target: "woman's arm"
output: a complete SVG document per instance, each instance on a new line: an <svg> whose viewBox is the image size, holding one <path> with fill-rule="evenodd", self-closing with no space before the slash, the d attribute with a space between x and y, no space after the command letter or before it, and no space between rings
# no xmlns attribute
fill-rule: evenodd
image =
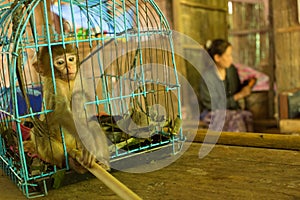
<svg viewBox="0 0 300 200"><path fill-rule="evenodd" d="M233 95L233 98L236 102L237 101L246 97L250 95L251 93L251 88L252 90L251 86L247 85L243 87L240 91Z"/></svg>

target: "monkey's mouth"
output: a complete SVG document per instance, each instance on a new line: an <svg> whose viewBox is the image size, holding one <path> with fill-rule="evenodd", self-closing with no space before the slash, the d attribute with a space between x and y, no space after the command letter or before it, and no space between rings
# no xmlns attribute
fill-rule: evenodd
<svg viewBox="0 0 300 200"><path fill-rule="evenodd" d="M76 76L76 74L74 73L69 73L68 75L69 79L74 79Z"/></svg>
<svg viewBox="0 0 300 200"><path fill-rule="evenodd" d="M63 75L63 79L70 80L71 80L75 79L76 75L76 73L69 73L65 75Z"/></svg>

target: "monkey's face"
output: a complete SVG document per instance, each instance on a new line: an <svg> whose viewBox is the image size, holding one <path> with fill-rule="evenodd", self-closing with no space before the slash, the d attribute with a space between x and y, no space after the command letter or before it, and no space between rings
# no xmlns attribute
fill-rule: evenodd
<svg viewBox="0 0 300 200"><path fill-rule="evenodd" d="M58 72L58 76L59 75L61 79L66 80L74 80L76 76L77 72L77 58L75 54L67 53L62 55L54 57L54 65Z"/></svg>

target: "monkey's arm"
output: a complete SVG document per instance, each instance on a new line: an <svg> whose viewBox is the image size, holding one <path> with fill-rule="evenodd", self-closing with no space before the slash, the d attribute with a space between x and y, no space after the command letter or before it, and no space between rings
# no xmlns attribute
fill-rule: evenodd
<svg viewBox="0 0 300 200"><path fill-rule="evenodd" d="M95 157L90 153L89 153L83 145L81 141L78 133L76 128L72 113L66 101L61 101L60 97L56 97L55 103L55 107L53 111L53 112L47 114L48 120L48 124L50 127L55 126L58 124L62 127L64 132L73 135L78 143L78 149L82 150L82 152L78 151L77 155L74 155L80 157L86 167L91 167L95 161ZM69 152L71 150L68 150L68 154ZM75 148L74 151L75 153ZM73 155L75 154L70 154Z"/></svg>
<svg viewBox="0 0 300 200"><path fill-rule="evenodd" d="M86 119L82 118L76 120L76 124L69 104L66 96L56 94L54 102L55 103L53 112L48 114L48 123L50 127L55 125L60 124L65 132L73 135L78 143L79 150L77 154L85 165L87 167L91 167L95 161L95 157L101 162L109 168L109 162L108 164L109 157L108 146L107 141L105 135L98 126L97 122L93 121L87 122Z"/></svg>

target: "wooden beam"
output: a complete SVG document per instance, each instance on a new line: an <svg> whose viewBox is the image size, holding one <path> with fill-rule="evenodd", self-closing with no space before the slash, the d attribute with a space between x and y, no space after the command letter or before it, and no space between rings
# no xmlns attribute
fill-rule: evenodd
<svg viewBox="0 0 300 200"><path fill-rule="evenodd" d="M177 31L181 30L181 25L180 20L181 20L180 16L183 14L181 14L180 3L178 0L173 0L172 2L172 6L173 22L174 26L173 29Z"/></svg>
<svg viewBox="0 0 300 200"><path fill-rule="evenodd" d="M281 120L280 121L280 131L284 133L286 132L289 133L294 132L298 132L299 134L300 130L300 119L283 119Z"/></svg>
<svg viewBox="0 0 300 200"><path fill-rule="evenodd" d="M300 31L300 25L296 26L292 26L284 28L278 28L276 29L276 33L285 33L297 31Z"/></svg>
<svg viewBox="0 0 300 200"><path fill-rule="evenodd" d="M275 41L274 34L275 36L274 29L274 25L273 6L273 1L264 0L265 4L266 7L267 5L267 11L266 9L267 14L267 18L266 18L268 22L270 30L269 33L269 43L268 41L269 47L269 60L268 58L269 72L268 74L269 78L269 87L270 89L268 93L268 97L269 101L268 105L269 117L272 118L274 117L275 111L275 107L279 106L277 105L275 101L275 90L270 88L276 88L275 85L275 65L276 61L275 54Z"/></svg>
<svg viewBox="0 0 300 200"><path fill-rule="evenodd" d="M297 6L298 10L297 8L298 19L298 23L300 23L300 0L297 0Z"/></svg>
<svg viewBox="0 0 300 200"><path fill-rule="evenodd" d="M187 1L181 1L180 4L182 4L182 5L196 8L200 8L208 10L211 10L224 12L228 12L228 10L227 9L215 6L212 6L200 3Z"/></svg>
<svg viewBox="0 0 300 200"><path fill-rule="evenodd" d="M277 149L300 150L300 134L279 134L257 133L252 133L246 132L248 133L238 132L221 132L221 133L217 141L217 144L237 146L251 147L268 148ZM192 130L188 131L191 135L195 134L194 142L204 143L204 137L207 137L206 141L213 141L219 135L211 131L208 135L207 129L200 129L198 130ZM206 142L209 143L211 142Z"/></svg>
<svg viewBox="0 0 300 200"><path fill-rule="evenodd" d="M261 3L264 1L262 0L228 0L232 2L243 3L251 3L252 4Z"/></svg>
<svg viewBox="0 0 300 200"><path fill-rule="evenodd" d="M201 45L191 45L183 44L182 47L184 50L202 50L204 47Z"/></svg>
<svg viewBox="0 0 300 200"><path fill-rule="evenodd" d="M239 30L229 30L229 34L232 35L237 36L242 35L246 35L260 33L264 33L269 32L270 28L268 27L263 27L265 28L255 29Z"/></svg>

